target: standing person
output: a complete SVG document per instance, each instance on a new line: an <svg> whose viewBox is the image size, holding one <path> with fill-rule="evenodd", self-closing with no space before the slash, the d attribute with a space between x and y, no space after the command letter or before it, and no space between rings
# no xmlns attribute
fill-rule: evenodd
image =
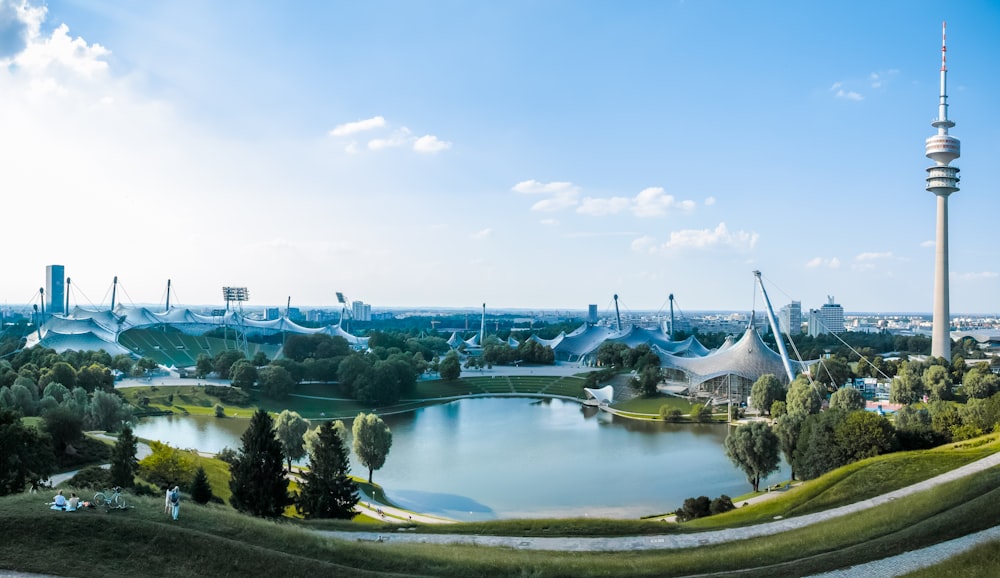
<svg viewBox="0 0 1000 578"><path fill-rule="evenodd" d="M172 509L170 499L171 490L169 485L164 486L165 496L165 506L164 511L165 515L170 515Z"/></svg>
<svg viewBox="0 0 1000 578"><path fill-rule="evenodd" d="M171 491L169 495L169 499L172 510L172 517L175 521L178 519L180 498L179 487L175 486Z"/></svg>

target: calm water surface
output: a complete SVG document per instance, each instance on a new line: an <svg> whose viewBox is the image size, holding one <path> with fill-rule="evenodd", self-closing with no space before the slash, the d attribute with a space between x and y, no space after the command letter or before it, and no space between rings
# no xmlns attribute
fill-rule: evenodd
<svg viewBox="0 0 1000 578"><path fill-rule="evenodd" d="M384 467L374 472L374 481L382 485L392 500L409 509L465 520L558 516L594 516L628 518L673 511L691 496L741 495L752 488L725 456L723 445L726 425L678 425L622 419L567 401L511 398L465 399L383 418L393 431L393 445ZM215 452L226 446L238 448L248 420L169 416L143 419L136 429L137 436L165 441L174 446ZM789 478L788 467L784 463L769 483ZM352 461L352 474L367 477L367 469Z"/></svg>

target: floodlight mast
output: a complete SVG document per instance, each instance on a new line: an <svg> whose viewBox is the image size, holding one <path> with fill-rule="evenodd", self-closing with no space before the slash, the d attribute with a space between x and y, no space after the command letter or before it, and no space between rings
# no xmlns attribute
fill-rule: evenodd
<svg viewBox="0 0 1000 578"><path fill-rule="evenodd" d="M771 304L761 279L761 272L754 269L753 273L760 288L765 302L767 315L782 361L785 370L790 384L795 378L788 354L782 339L780 330Z"/></svg>
<svg viewBox="0 0 1000 578"><path fill-rule="evenodd" d="M245 357L248 357L248 347L244 323L242 303L249 299L249 293L247 287L242 287L224 286L222 289L224 298L226 302L226 311L229 312L230 302L236 302L238 311L234 311L234 316L237 326L237 343L241 348ZM225 315L223 318L225 324Z"/></svg>

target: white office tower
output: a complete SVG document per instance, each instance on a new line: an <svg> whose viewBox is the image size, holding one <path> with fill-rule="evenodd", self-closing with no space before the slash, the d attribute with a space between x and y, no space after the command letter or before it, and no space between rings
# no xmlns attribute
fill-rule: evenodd
<svg viewBox="0 0 1000 578"><path fill-rule="evenodd" d="M809 335L813 337L823 334L831 334L842 333L845 331L844 314L842 306L836 303L833 296L827 296L828 302L819 309L813 309L809 311L808 329Z"/></svg>
<svg viewBox="0 0 1000 578"><path fill-rule="evenodd" d="M783 306L779 311L779 327L781 332L787 335L797 335L801 334L801 326L802 320L801 305L801 301L793 301L788 305Z"/></svg>
<svg viewBox="0 0 1000 578"><path fill-rule="evenodd" d="M948 134L948 129L954 127L955 123L949 120L947 114L947 105L946 80L947 76L945 23L942 23L942 51L940 75L940 93L937 119L931 123L938 133L926 140L926 156L936 163L927 169L926 190L936 194L937 200L935 272L932 338L931 354L936 357L943 357L950 361L951 357L950 326L948 244L948 196L959 189L958 167L949 166L949 163L960 156L960 143L958 139Z"/></svg>

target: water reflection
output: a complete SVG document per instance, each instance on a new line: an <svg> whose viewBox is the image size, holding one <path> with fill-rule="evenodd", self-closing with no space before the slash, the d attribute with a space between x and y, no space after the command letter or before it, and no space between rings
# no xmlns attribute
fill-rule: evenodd
<svg viewBox="0 0 1000 578"><path fill-rule="evenodd" d="M374 481L382 485L390 496L417 511L457 513L451 517L466 519L553 516L601 516L632 517L675 510L689 496L743 495L751 486L725 456L722 445L728 428L715 424L674 424L629 420L566 401L517 398L465 399L383 418L393 430L393 445L384 467L374 472ZM175 446L217 451L226 446L236 448L249 421L193 416L149 418L138 424L137 436L171 442ZM367 476L367 469L352 462L352 473ZM788 479L788 468L784 468L770 480Z"/></svg>

